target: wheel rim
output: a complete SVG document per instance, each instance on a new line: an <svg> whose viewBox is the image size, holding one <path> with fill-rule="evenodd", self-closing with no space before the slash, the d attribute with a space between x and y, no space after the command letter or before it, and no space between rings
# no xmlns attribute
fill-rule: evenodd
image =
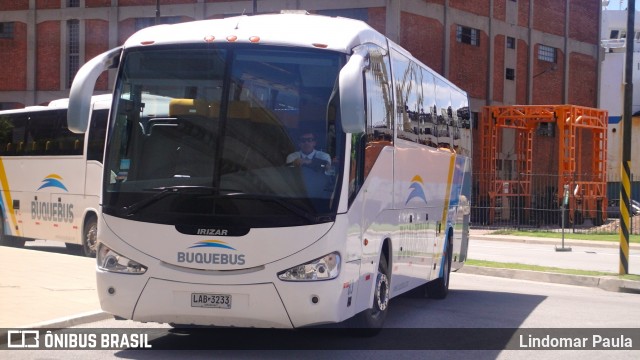
<svg viewBox="0 0 640 360"><path fill-rule="evenodd" d="M452 248L450 244L449 245L444 255L443 274L444 285L447 290L448 288L450 277L451 270L452 252Z"/></svg>
<svg viewBox="0 0 640 360"><path fill-rule="evenodd" d="M5 221L3 216L1 214L0 216L0 243L4 244L4 240L5 236L4 231L4 221Z"/></svg>
<svg viewBox="0 0 640 360"><path fill-rule="evenodd" d="M445 286L447 286L449 282L450 270L450 265L449 256L447 253L444 263L444 270L443 277Z"/></svg>
<svg viewBox="0 0 640 360"><path fill-rule="evenodd" d="M377 277L376 286L376 291L375 295L376 299L376 304L379 311L381 312L385 311L388 305L389 299L389 288L388 279L386 274L379 272Z"/></svg>
<svg viewBox="0 0 640 360"><path fill-rule="evenodd" d="M96 252L97 240L97 226L93 223L89 228L85 236L85 241L86 247L92 255Z"/></svg>

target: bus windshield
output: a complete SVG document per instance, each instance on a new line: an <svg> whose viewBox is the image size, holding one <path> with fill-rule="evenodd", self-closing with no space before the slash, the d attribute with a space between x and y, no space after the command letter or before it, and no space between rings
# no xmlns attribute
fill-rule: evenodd
<svg viewBox="0 0 640 360"><path fill-rule="evenodd" d="M119 73L107 147L103 193L103 210L106 214L147 222L178 225L207 225L222 224L243 227L273 227L303 225L333 221L337 209L344 156L345 136L339 128L339 100L337 90L338 73L345 60L345 54L315 49L295 49L265 46L205 46L161 46L129 49L124 53Z"/></svg>

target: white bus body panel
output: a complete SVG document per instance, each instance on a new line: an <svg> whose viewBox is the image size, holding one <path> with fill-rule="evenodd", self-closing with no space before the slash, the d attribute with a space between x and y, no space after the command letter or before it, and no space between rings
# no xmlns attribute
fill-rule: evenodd
<svg viewBox="0 0 640 360"><path fill-rule="evenodd" d="M239 267L235 270L205 270L177 266L142 252L126 243L111 230L118 220L104 214L99 225L99 238L112 249L148 267L147 272L141 275L124 275L97 270L98 292L102 309L115 315L139 321L151 321L181 324L276 327L299 327L314 324L340 322L363 310L369 304L356 307L355 295L360 282L365 282L365 288L372 288L373 277L360 274L360 260L343 261L339 277L330 281L292 282L280 281L276 273L335 251L346 254L345 258L356 257L358 251L352 248L360 244L356 236L345 242L344 235L347 231L347 216L339 216L333 226L324 224L299 229L298 235L302 238L311 233L322 234L319 239L309 237L308 246L292 254L286 245L246 248L246 257L252 266ZM232 309L216 309L192 307L190 297L192 293L232 294ZM163 228L165 235L162 240L163 247L156 244L155 248L165 249L162 259L174 260L176 250L167 245L166 234L171 231L162 225L146 224L144 229ZM265 241L263 237L265 230L257 236L249 234L243 237L225 239L229 244L244 243L260 240ZM125 227L132 233L138 228L137 222L123 221L118 228ZM270 229L273 234L292 229ZM137 238L150 236L139 231ZM317 304L311 300L314 296L318 298ZM189 239L205 237L188 236Z"/></svg>
<svg viewBox="0 0 640 360"><path fill-rule="evenodd" d="M89 133L85 134L83 155L49 156L0 156L0 206L4 215L4 227L6 235L35 239L59 240L66 243L81 244L83 240L83 227L86 213L98 214L103 169L102 162L86 160ZM67 108L68 99L54 100L49 106L40 106L2 112L2 114ZM110 108L111 95L99 95L92 98L92 110Z"/></svg>
<svg viewBox="0 0 640 360"><path fill-rule="evenodd" d="M442 150L428 156L434 157L433 168L442 170L421 174L425 179L425 191L430 207L404 207L394 210L393 203L394 155L405 161L418 161L425 158L423 153L414 149L397 150L388 146L381 153L370 174L347 214L337 216L336 223L294 228L255 229L243 237L217 237L245 255L246 264L242 266L201 264L179 265L176 254L201 240L212 238L204 236L186 236L176 231L174 226L147 224L124 220L105 215L99 227L99 239L113 249L148 267L147 273L140 275L123 275L98 270L98 290L102 309L112 314L138 321L150 321L183 324L273 327L299 327L324 323L341 322L370 307L373 300L374 281L383 242L387 239L392 243L392 296L396 296L428 281L438 277L444 244L445 227L437 235L434 220L425 221L421 214L426 213L429 219L442 218L444 205L444 194L450 174L453 154ZM278 272L327 254L337 250L344 259L339 277L329 281L287 282L277 279ZM191 293L232 294L232 309L219 309L191 307ZM403 181L395 190L406 203L410 193L411 181ZM123 240L135 238L136 247L148 249L147 255ZM416 175L411 172L401 176L411 178ZM320 300L316 303L311 302L314 296ZM116 291L109 295L109 287Z"/></svg>
<svg viewBox="0 0 640 360"><path fill-rule="evenodd" d="M83 166L78 167L78 162L82 162L82 156L58 158L55 161L42 157L6 157L2 159L7 188L3 188L3 212L6 216L5 232L10 235L44 239L59 240L67 242L79 242L79 230L82 226L82 212L85 207L97 208L98 197L88 197L84 195L85 183ZM6 210L10 198L15 220ZM60 187L46 186L49 184L59 184Z"/></svg>
<svg viewBox="0 0 640 360"><path fill-rule="evenodd" d="M198 236L181 234L172 226L123 220L107 215L99 217L98 240L115 251L147 267L147 271L140 275L111 273L98 269L97 280L100 303L104 311L127 319L184 324L275 327L296 327L343 321L372 306L375 281L383 244L387 241L391 250L391 295L396 296L439 276L449 229L454 230L454 242L463 237L457 227L462 215L458 202L451 204L452 194L459 193L460 169L468 169L469 160L446 150L431 149L396 138L393 145L382 150L355 199L348 204L349 156L345 157L343 186L336 222L302 227L253 229L246 236ZM314 43L327 45L327 49L349 53L356 45L372 42L386 48L386 39L365 24L346 19L332 19L334 26L327 32L327 20L310 16L278 16L288 26L274 27L268 19L270 14L146 28L125 41L124 48L135 47L148 40L159 44L200 43L207 36L223 39L230 35L238 36L238 42L246 42L250 36L259 36L262 44L313 47ZM325 281L285 282L277 278L279 272L334 252L340 252L342 268L337 278ZM192 246L203 240L217 240L233 249L217 250L221 254L244 254L244 264L212 264L194 261L187 264L179 261L179 252L200 251ZM192 308L190 297L192 293L232 294L232 309ZM351 137L347 136L346 150L351 148Z"/></svg>
<svg viewBox="0 0 640 360"><path fill-rule="evenodd" d="M327 49L349 54L355 46L369 42L385 47L387 39L364 22L340 17L331 18L332 26L327 27L327 17L314 15L286 14L265 14L258 16L240 16L221 19L196 21L167 25L160 25L146 28L137 32L127 39L123 47L125 48L141 46L141 44L151 41L156 45L167 44L193 44L202 43L205 37L214 37L214 42L225 42L228 35L237 37L236 43L249 43L249 37L258 36L261 44L303 47L313 48L318 44ZM274 21L283 26L273 26Z"/></svg>

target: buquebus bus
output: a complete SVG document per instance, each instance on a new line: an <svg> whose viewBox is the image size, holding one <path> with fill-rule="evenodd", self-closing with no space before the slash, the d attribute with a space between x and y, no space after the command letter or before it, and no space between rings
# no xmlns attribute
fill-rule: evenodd
<svg viewBox="0 0 640 360"><path fill-rule="evenodd" d="M98 229L97 286L102 309L120 318L175 324L296 328L316 324L341 322L374 329L382 327L391 297L421 286L430 297L444 298L448 291L450 271L463 265L467 251L470 191L471 148L468 101L465 93L360 20L288 13L227 18L153 27L138 31L121 46L92 59L80 69L71 89L69 127L77 132L85 132L87 104L96 79L104 69L118 68L107 138L101 209ZM304 161L288 161L297 150L309 154L308 143L318 152Z"/></svg>
<svg viewBox="0 0 640 360"><path fill-rule="evenodd" d="M97 219L101 184L104 143L111 95L100 95L88 99L90 111L86 120L90 128L84 135L71 132L67 126L67 99L55 100L47 106L34 106L13 110L0 111L0 244L12 246L23 246L26 240L42 239L63 241L86 256L96 256Z"/></svg>

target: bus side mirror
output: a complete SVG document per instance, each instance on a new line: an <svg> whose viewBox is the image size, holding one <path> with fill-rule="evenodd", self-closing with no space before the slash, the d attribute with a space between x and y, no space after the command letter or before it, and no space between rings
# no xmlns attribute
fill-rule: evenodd
<svg viewBox="0 0 640 360"><path fill-rule="evenodd" d="M70 91L67 116L67 123L70 130L76 133L82 133L86 132L88 124L91 104L91 100L97 79L107 69L116 67L122 49L119 47L110 50L95 57L89 61L79 69L73 81Z"/></svg>
<svg viewBox="0 0 640 360"><path fill-rule="evenodd" d="M360 133L365 131L365 117L364 80L363 71L365 66L367 50L364 46L355 49L349 60L340 72L339 77L340 106L342 127L344 132L349 133Z"/></svg>

